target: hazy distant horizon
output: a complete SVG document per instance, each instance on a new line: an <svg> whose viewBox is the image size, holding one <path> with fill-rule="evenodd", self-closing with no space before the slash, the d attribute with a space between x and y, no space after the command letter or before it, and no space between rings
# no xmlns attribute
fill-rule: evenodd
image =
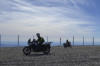
<svg viewBox="0 0 100 66"><path fill-rule="evenodd" d="M28 46L27 42L19 42L19 46L17 42L2 42L0 46L1 47L11 47L24 46ZM52 42L51 46L60 46L64 45L62 44L66 42L62 42L61 45L60 44L60 42ZM76 42L75 41L74 46L79 46L83 45L83 42ZM89 45L92 46L94 44L91 42L85 42L84 46L85 45ZM100 42L95 42L94 45L97 46L95 45L100 45ZM73 42L71 40L71 45L73 45Z"/></svg>

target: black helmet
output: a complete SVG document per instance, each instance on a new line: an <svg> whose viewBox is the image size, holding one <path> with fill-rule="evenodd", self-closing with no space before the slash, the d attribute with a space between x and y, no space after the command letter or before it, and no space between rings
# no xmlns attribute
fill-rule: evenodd
<svg viewBox="0 0 100 66"><path fill-rule="evenodd" d="M40 36L40 33L36 33L37 36Z"/></svg>

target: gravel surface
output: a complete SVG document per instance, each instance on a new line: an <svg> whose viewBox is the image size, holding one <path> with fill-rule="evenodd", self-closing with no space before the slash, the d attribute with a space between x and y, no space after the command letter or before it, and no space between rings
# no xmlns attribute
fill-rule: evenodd
<svg viewBox="0 0 100 66"><path fill-rule="evenodd" d="M27 56L24 55L22 51L23 47L14 47L10 48L6 47L4 48L0 48L0 66L100 66L100 46L75 46L71 48L56 47L52 47L51 50L50 54L48 55L44 55L44 54L40 52L41 53L36 53L32 52L31 55Z"/></svg>

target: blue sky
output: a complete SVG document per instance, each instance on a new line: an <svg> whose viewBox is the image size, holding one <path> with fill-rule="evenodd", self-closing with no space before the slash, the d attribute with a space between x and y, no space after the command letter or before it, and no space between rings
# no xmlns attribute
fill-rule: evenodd
<svg viewBox="0 0 100 66"><path fill-rule="evenodd" d="M100 0L0 0L0 33L4 35L8 35L8 38L10 38L6 40L16 40L16 38L12 37L18 34L21 35L27 35L29 37L33 35L38 32L42 34L44 37L49 36L49 40L53 40L57 41L60 36L63 37L64 41L65 39L69 39L74 35L78 37L82 37L83 35L87 37L91 37L95 36L96 40L99 41L100 41L100 35L99 37L100 29L100 18L99 20L100 14ZM80 41L80 39L77 40Z"/></svg>

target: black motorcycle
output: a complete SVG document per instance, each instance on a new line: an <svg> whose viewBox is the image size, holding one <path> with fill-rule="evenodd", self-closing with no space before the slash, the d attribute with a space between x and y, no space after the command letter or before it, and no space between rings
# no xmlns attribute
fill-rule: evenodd
<svg viewBox="0 0 100 66"><path fill-rule="evenodd" d="M50 46L51 42L47 42L41 45L37 45L39 44L36 45L35 43L30 44L32 45L26 46L23 48L23 53L26 55L30 55L32 51L33 52L43 52L45 54L49 54L50 52L51 44Z"/></svg>
<svg viewBox="0 0 100 66"><path fill-rule="evenodd" d="M64 48L71 47L72 47L71 44L71 42L67 42L69 43L65 43L63 44Z"/></svg>

